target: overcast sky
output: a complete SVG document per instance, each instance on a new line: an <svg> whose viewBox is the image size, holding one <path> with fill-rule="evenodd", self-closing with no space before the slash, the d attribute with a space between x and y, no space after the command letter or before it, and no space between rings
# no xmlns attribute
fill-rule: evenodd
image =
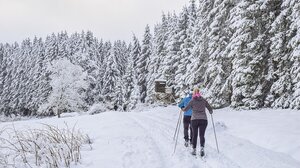
<svg viewBox="0 0 300 168"><path fill-rule="evenodd" d="M70 34L74 32L81 32L81 30L91 30L96 37L106 40L114 40L118 39L128 41L132 40L132 33L134 33L141 39L146 24L150 25L152 32L153 30L153 25L161 20L162 12L174 12L179 13L185 4L188 4L189 0L0 0L0 43L12 43L16 41L19 42L25 38L29 37L32 39L35 35L44 39L45 37L53 32L57 33L65 29Z"/></svg>

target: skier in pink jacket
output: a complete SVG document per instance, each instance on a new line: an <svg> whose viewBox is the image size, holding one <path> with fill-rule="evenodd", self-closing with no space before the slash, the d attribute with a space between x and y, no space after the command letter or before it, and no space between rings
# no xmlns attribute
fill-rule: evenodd
<svg viewBox="0 0 300 168"><path fill-rule="evenodd" d="M194 89L192 99L185 108L181 109L184 111L185 111L189 110L191 107L192 111L191 124L193 131L193 137L192 141L193 149L192 154L195 155L196 155L197 138L199 131L201 150L200 148L200 152L201 156L204 156L205 152L204 154L205 136L205 132L208 122L207 123L207 118L205 110L207 108L210 114L214 113L212 108L209 104L200 94L199 89L195 88L197 89Z"/></svg>

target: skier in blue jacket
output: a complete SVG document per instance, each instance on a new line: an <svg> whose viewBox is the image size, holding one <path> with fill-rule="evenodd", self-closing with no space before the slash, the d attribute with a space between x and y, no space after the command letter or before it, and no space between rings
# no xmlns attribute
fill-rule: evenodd
<svg viewBox="0 0 300 168"><path fill-rule="evenodd" d="M190 109L184 112L183 123L184 129L184 133L185 145L186 147L189 145L189 141L191 144L192 140L192 128L190 124L191 122L192 109L190 107ZM190 101L191 101L192 97L192 92L190 92L186 97L182 99L178 106L179 107L182 109L187 106ZM189 132L189 128L190 130L190 135Z"/></svg>

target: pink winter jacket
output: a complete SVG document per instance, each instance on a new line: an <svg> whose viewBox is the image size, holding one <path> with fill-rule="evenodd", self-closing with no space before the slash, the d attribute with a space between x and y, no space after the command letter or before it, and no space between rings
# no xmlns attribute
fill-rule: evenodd
<svg viewBox="0 0 300 168"><path fill-rule="evenodd" d="M183 110L184 111L189 110L191 107L192 111L192 115L191 120L202 119L207 120L207 117L205 112L205 108L207 108L208 109L210 114L214 113L212 108L209 104L203 97L199 95L199 96L196 95L195 97L194 95L192 99L188 104Z"/></svg>

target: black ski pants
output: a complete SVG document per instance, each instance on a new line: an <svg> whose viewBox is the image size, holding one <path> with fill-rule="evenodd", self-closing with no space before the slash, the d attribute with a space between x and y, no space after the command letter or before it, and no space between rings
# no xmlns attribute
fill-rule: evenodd
<svg viewBox="0 0 300 168"><path fill-rule="evenodd" d="M191 120L191 116L184 116L183 120L184 132L184 137L185 141L186 141L190 140L192 143L192 133ZM189 130L190 128L190 135L189 133L188 129Z"/></svg>
<svg viewBox="0 0 300 168"><path fill-rule="evenodd" d="M197 140L198 132L199 130L200 142L201 147L204 147L205 143L205 131L208 124L207 120L201 119L194 119L196 120L192 120L191 122L193 133L193 138L192 140L193 148L196 148L197 144Z"/></svg>

